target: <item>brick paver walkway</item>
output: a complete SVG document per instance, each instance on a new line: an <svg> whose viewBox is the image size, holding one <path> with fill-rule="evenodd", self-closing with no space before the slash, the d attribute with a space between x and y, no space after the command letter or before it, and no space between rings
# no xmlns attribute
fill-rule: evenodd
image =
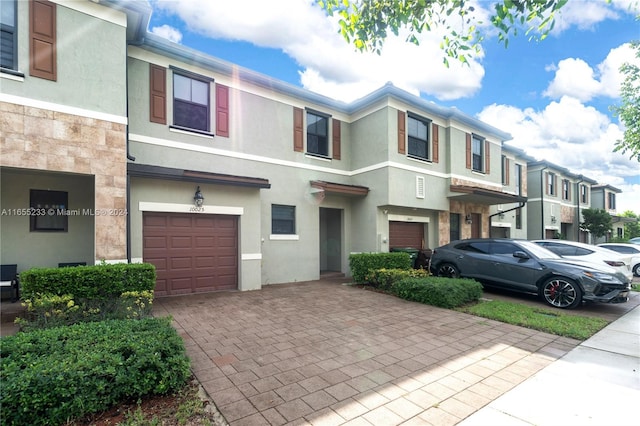
<svg viewBox="0 0 640 426"><path fill-rule="evenodd" d="M261 291L220 293L156 299L154 313L159 316L172 315L175 326L184 339L194 374L231 425L273 425L294 424L331 425L453 425L512 388L578 345L577 341L456 312L416 303L330 281L268 286Z"/></svg>

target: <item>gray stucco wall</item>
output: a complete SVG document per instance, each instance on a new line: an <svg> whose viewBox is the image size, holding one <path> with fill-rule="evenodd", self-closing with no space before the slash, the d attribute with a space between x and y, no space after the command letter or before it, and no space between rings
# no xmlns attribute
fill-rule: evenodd
<svg viewBox="0 0 640 426"><path fill-rule="evenodd" d="M29 1L18 1L18 71L25 73L24 82L2 78L2 92L7 94L120 116L126 116L126 28L66 7L62 4L57 4L57 82L29 76Z"/></svg>

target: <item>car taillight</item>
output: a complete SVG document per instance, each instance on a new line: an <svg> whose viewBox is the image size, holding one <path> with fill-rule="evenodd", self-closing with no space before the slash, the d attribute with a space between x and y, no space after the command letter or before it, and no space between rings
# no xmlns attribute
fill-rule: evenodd
<svg viewBox="0 0 640 426"><path fill-rule="evenodd" d="M605 264L606 263L611 266L616 267L624 266L625 264L624 262L620 261L615 261L605 260Z"/></svg>

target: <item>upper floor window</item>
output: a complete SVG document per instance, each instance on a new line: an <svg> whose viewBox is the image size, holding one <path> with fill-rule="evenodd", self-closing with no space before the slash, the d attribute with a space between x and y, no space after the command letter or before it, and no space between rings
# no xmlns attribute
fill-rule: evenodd
<svg viewBox="0 0 640 426"><path fill-rule="evenodd" d="M612 192L608 192L610 193L607 193L607 205L608 209L613 210L617 209L616 208L616 194Z"/></svg>
<svg viewBox="0 0 640 426"><path fill-rule="evenodd" d="M210 132L210 96L209 92L210 80L205 77L199 78L195 76L174 72L173 77L173 108L174 126L188 130L196 130L204 132Z"/></svg>
<svg viewBox="0 0 640 426"><path fill-rule="evenodd" d="M408 129L408 155L414 157L426 160L428 160L430 155L429 148L429 129L430 121L412 115L408 115L407 121Z"/></svg>
<svg viewBox="0 0 640 426"><path fill-rule="evenodd" d="M547 177L546 190L547 194L552 195L556 195L556 175L553 173L547 173Z"/></svg>
<svg viewBox="0 0 640 426"><path fill-rule="evenodd" d="M0 67L13 70L17 70L17 39L16 16L16 0L2 0L2 7L0 10L0 39L1 43L0 58Z"/></svg>
<svg viewBox="0 0 640 426"><path fill-rule="evenodd" d="M306 116L307 118L307 153L320 156L327 157L329 156L328 136L328 125L329 117L324 115L308 111L307 112Z"/></svg>
<svg viewBox="0 0 640 426"><path fill-rule="evenodd" d="M563 179L562 182L562 199L565 200L570 200L570 184L569 180L565 179Z"/></svg>
<svg viewBox="0 0 640 426"><path fill-rule="evenodd" d="M272 234L290 235L295 234L295 206L272 204Z"/></svg>
<svg viewBox="0 0 640 426"><path fill-rule="evenodd" d="M516 195L522 195L522 165L516 163L515 168L515 181Z"/></svg>
<svg viewBox="0 0 640 426"><path fill-rule="evenodd" d="M587 186L585 185L581 185L580 188L580 200L583 204L587 204L588 202L588 195Z"/></svg>
<svg viewBox="0 0 640 426"><path fill-rule="evenodd" d="M473 135L472 140L472 170L474 171L483 172L484 157L485 153L484 152L484 140L478 136Z"/></svg>
<svg viewBox="0 0 640 426"><path fill-rule="evenodd" d="M509 173L509 168L510 164L509 159L505 156L503 154L502 159L502 184L505 185L509 185L510 178Z"/></svg>

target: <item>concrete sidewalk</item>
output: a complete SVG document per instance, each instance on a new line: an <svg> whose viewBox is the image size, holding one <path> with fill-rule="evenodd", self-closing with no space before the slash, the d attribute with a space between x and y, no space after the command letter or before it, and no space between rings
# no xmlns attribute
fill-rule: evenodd
<svg viewBox="0 0 640 426"><path fill-rule="evenodd" d="M567 354L464 420L458 424L464 426L537 425L594 425L613 426L638 424L637 405L640 401L640 305L572 350Z"/></svg>

